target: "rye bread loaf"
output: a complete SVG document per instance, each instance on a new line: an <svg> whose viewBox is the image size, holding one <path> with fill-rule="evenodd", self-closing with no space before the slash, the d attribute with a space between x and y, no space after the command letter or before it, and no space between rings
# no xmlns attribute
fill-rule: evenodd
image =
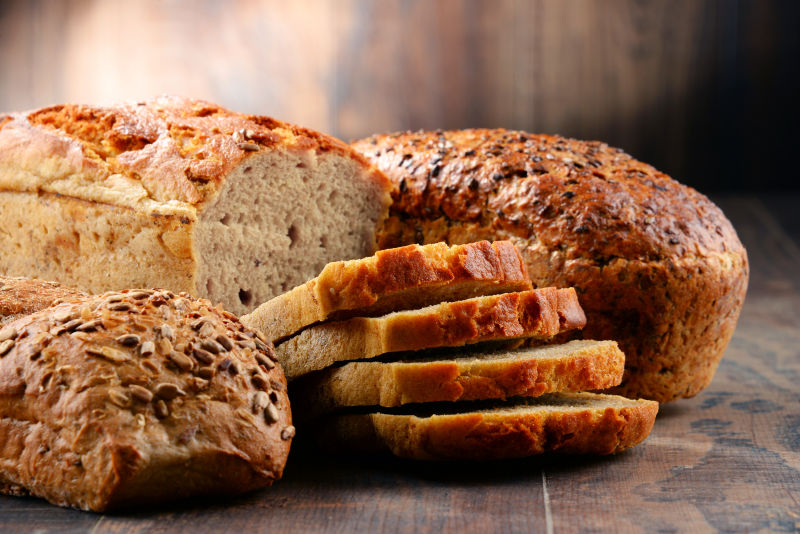
<svg viewBox="0 0 800 534"><path fill-rule="evenodd" d="M391 452L396 456L420 460L487 460L523 457L548 452L576 454L610 454L622 451L643 441L650 434L658 409L657 401L633 400L618 396L583 393L556 393L534 398L517 398L502 402L456 403L410 405L399 409L356 414L336 415L321 419L316 428L319 445L329 450L351 454Z"/></svg>
<svg viewBox="0 0 800 534"><path fill-rule="evenodd" d="M98 511L206 494L231 495L266 486L281 477L294 432L283 373L273 361L273 350L229 313L210 306L210 302L159 290L128 290L94 296L80 296L15 319L0 330L0 492L35 495L59 505ZM19 282L4 278L6 287Z"/></svg>
<svg viewBox="0 0 800 534"><path fill-rule="evenodd" d="M616 339L627 358L623 384L614 390L630 397L642 396L664 402L695 395L709 383L733 333L749 280L747 255L728 219L707 197L620 151L601 143L514 131L477 129L378 135L352 144L385 172L395 185L390 217L380 231L381 247L444 241L452 244L483 240L509 239L519 247L535 286L576 287L587 316L586 339Z"/></svg>
<svg viewBox="0 0 800 534"><path fill-rule="evenodd" d="M531 397L556 392L576 392L609 388L621 382L625 357L614 341L577 340L564 344L519 348L510 350L464 349L403 354L402 360L390 362L354 362L307 375L293 382L290 391L294 415L307 420L348 407L361 406L395 407L411 403L445 402Z"/></svg>
<svg viewBox="0 0 800 534"><path fill-rule="evenodd" d="M486 341L525 338L548 339L562 332L584 327L585 317L573 289L543 288L524 292L479 297L455 302L446 302L415 310L400 311L376 318L358 317L342 321L323 323L306 329L277 346L276 353L288 380L292 380L310 372L323 369L337 362L373 358L387 353L471 344Z"/></svg>
<svg viewBox="0 0 800 534"><path fill-rule="evenodd" d="M0 227L0 251L0 274L46 278L95 293L129 287L163 287L219 302L238 315L316 275L330 261L363 257L375 252L375 224L385 216L389 201L389 182L345 144L333 138L270 118L235 113L207 102L166 96L145 102L106 107L70 105L56 106L26 113L0 114Z"/></svg>
<svg viewBox="0 0 800 534"><path fill-rule="evenodd" d="M243 323L262 332L272 341L277 342L314 323L356 316L377 316L396 311L419 308L445 301L461 300L477 296L528 290L532 288L524 263L515 247L508 242L491 243L484 241L451 247L441 243L420 246L416 245L380 251L371 257L328 264L316 278L264 303L251 313L240 318Z"/></svg>

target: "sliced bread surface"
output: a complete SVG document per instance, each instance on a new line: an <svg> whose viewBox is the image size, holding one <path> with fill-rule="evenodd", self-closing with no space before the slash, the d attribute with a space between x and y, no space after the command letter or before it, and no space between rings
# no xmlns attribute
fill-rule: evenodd
<svg viewBox="0 0 800 534"><path fill-rule="evenodd" d="M316 428L318 441L322 447L336 452L359 453L376 453L388 451L399 457L421 460L488 460L524 457L547 452L605 455L620 452L641 442L650 434L658 409L658 402L646 400L633 400L618 396L586 393L556 393L534 398L517 398L506 402L454 403L413 405L388 412L336 415L325 418Z"/></svg>
<svg viewBox="0 0 800 534"><path fill-rule="evenodd" d="M417 310L396 312L377 318L360 317L316 325L287 340L276 348L278 358L289 380L317 370L323 369L336 362L372 358L386 353L417 350L448 346L458 346L492 340L520 338L549 338L565 331L584 327L585 319L574 289L544 288L523 292L480 297L456 302L446 302Z"/></svg>
<svg viewBox="0 0 800 534"><path fill-rule="evenodd" d="M424 246L414 245L381 251L373 256L356 260L329 263L316 278L264 303L251 313L241 318L244 323L261 331L275 343L310 325L321 321L356 316L377 316L396 311L419 308L445 301L461 300L477 296L528 290L532 288L524 263L517 249L508 241L494 242L483 241L450 247L441 242Z"/></svg>
<svg viewBox="0 0 800 534"><path fill-rule="evenodd" d="M307 420L345 407L360 406L394 407L410 403L504 399L517 396L531 397L554 392L575 392L613 387L621 382L625 357L614 341L577 340L565 344L492 351L462 349L453 359L442 359L442 355L394 362L355 362L309 374L295 381L291 390L293 412L296 417Z"/></svg>

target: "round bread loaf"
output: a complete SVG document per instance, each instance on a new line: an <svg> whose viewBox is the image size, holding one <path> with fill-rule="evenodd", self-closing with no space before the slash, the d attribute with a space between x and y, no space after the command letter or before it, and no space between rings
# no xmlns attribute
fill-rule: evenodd
<svg viewBox="0 0 800 534"><path fill-rule="evenodd" d="M483 240L510 239L519 247L535 286L576 287L588 321L581 335L588 339L613 339L619 343L627 358L623 383L612 391L631 397L643 397L664 402L695 395L710 382L734 330L749 280L747 254L728 219L707 197L607 144L516 131L479 129L378 135L353 144L395 183L391 213L380 233L381 248L444 241L452 244Z"/></svg>
<svg viewBox="0 0 800 534"><path fill-rule="evenodd" d="M269 485L281 476L294 433L284 375L274 360L273 347L241 324L234 315L211 306L209 302L165 291L129 290L95 296L71 295L63 302L6 323L0 333L0 491L37 495L57 504L98 511L206 494L235 494Z"/></svg>

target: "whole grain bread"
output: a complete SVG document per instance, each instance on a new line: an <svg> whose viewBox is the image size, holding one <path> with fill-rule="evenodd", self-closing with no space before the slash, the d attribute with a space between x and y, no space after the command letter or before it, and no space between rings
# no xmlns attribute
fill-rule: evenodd
<svg viewBox="0 0 800 534"><path fill-rule="evenodd" d="M275 343L310 325L325 320L336 320L356 316L377 316L396 311L418 308L446 301L462 300L476 296L527 290L532 288L524 263L515 247L509 242L483 242L449 247L442 242L423 246L414 245L381 251L368 258L327 264L317 277L263 304L251 313L240 318L243 323L262 332Z"/></svg>
<svg viewBox="0 0 800 534"><path fill-rule="evenodd" d="M220 302L238 315L316 275L330 261L364 257L375 251L375 224L384 217L389 203L389 181L349 147L336 139L267 117L235 113L208 102L172 97L166 97L108 107L62 105L0 117L0 227L0 250L15 252L0 255L0 274L50 279L94 293L131 287L163 287Z"/></svg>
<svg viewBox="0 0 800 534"><path fill-rule="evenodd" d="M402 311L375 318L358 317L342 321L329 322L313 326L290 338L276 347L276 354L289 380L329 366L336 362L371 358L388 353L448 346L458 346L492 340L524 338L548 339L562 332L584 327L585 317L573 289L542 288L530 291L480 297L454 302L447 302L416 310Z"/></svg>
<svg viewBox="0 0 800 534"><path fill-rule="evenodd" d="M295 418L309 420L324 414L355 406L371 406L394 407L412 403L444 402L531 397L556 392L576 392L609 388L618 384L622 377L625 357L614 341L578 340L563 344L505 350L463 349L442 354L438 351L405 354L402 360L391 362L354 362L307 375L293 382L290 393Z"/></svg>
<svg viewBox="0 0 800 534"><path fill-rule="evenodd" d="M519 247L535 286L576 287L587 316L586 339L615 339L627 356L625 377L616 392L666 401L695 395L710 382L736 325L748 282L747 254L725 214L705 196L607 144L516 131L476 129L378 135L352 144L386 173L395 186L390 217L380 231L381 247L444 241L453 244L483 240L509 239Z"/></svg>
<svg viewBox="0 0 800 534"><path fill-rule="evenodd" d="M159 290L127 290L94 296L80 296L15 319L0 329L0 489L5 493L37 495L59 505L99 511L207 494L231 495L266 486L281 477L294 432L283 372L274 362L273 350L229 313L210 306L210 302Z"/></svg>
<svg viewBox="0 0 800 534"><path fill-rule="evenodd" d="M419 405L388 411L330 416L321 420L315 428L320 446L332 451L353 454L388 452L400 457L422 460L488 460L523 457L548 452L576 454L614 454L642 442L650 434L658 409L657 401L633 400L617 396L586 393L556 393L534 398L518 398L504 402L454 403Z"/></svg>

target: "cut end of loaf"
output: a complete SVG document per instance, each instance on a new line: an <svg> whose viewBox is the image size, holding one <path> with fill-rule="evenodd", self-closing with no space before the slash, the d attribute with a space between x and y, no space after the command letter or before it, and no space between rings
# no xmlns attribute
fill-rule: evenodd
<svg viewBox="0 0 800 534"><path fill-rule="evenodd" d="M330 261L369 256L375 250L375 227L387 209L388 197L384 183L376 179L361 162L341 155L308 151L273 151L249 157L233 170L224 188L215 202L204 211L197 225L196 236L198 265L195 289L197 294L223 304L228 309L238 314L247 313L260 304L315 276Z"/></svg>

